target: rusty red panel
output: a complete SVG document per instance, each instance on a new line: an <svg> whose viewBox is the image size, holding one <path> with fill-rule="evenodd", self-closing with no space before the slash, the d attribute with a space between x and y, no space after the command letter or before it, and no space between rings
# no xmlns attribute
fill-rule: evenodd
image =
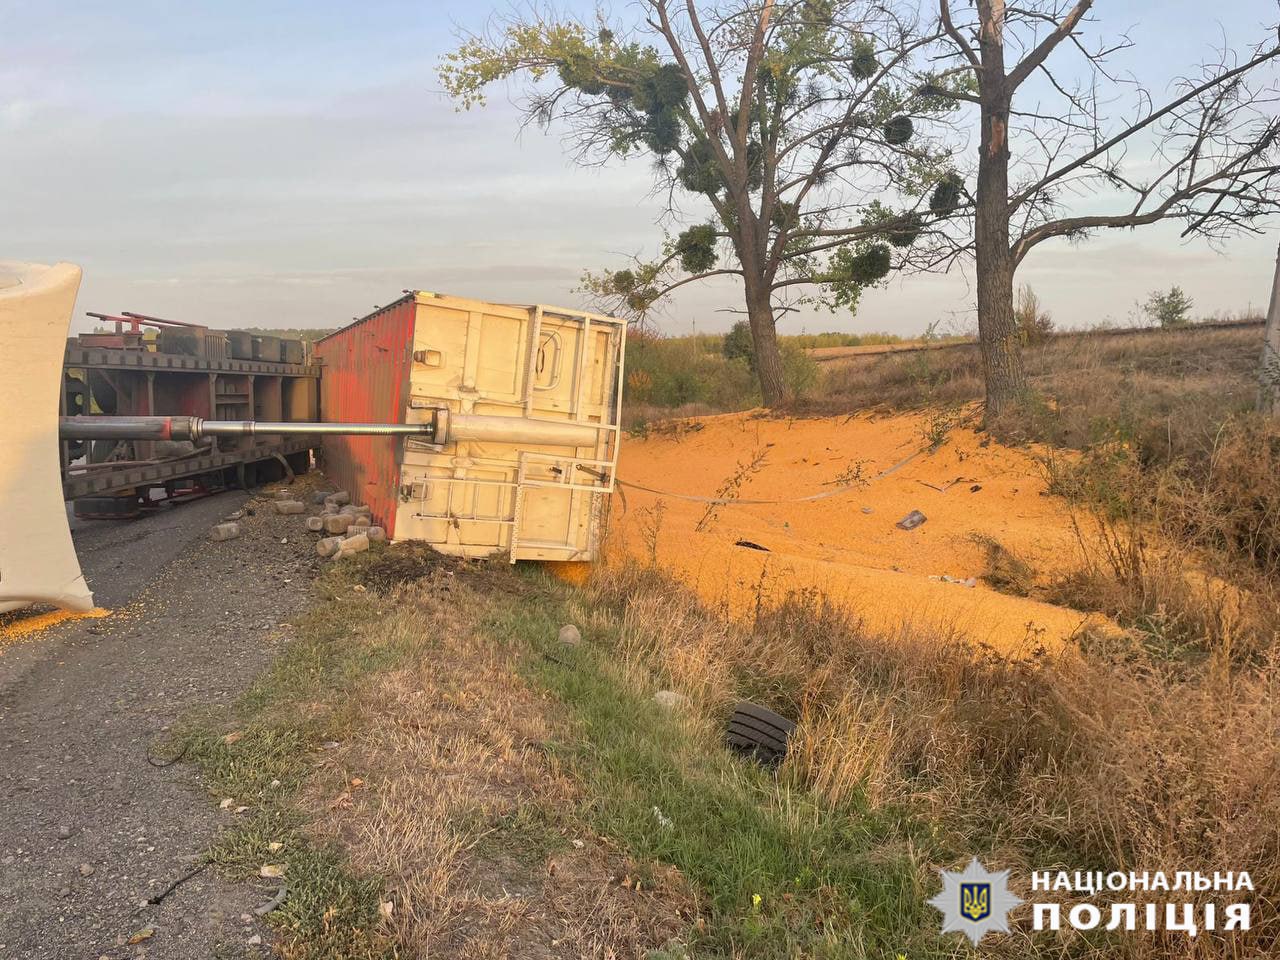
<svg viewBox="0 0 1280 960"><path fill-rule="evenodd" d="M334 422L377 422L398 423L404 420L417 304L412 294L316 342L315 355L322 365L320 406L322 420ZM390 437L326 437L323 444L325 473L351 495L353 502L369 505L375 522L385 527L389 537L393 537L400 476L399 439Z"/></svg>

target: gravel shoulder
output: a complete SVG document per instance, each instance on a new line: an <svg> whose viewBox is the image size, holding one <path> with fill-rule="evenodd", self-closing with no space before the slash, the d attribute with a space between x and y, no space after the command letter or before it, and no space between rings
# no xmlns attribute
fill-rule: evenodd
<svg viewBox="0 0 1280 960"><path fill-rule="evenodd" d="M0 648L0 793L5 807L0 823L0 958L129 957L201 958L257 955L252 938L270 941L264 924L243 919L272 892L222 883L210 869L181 884L157 906L146 903L196 866L223 818L187 764L157 767L148 762L148 747L162 742L168 726L191 707L229 702L268 664L289 634L288 621L308 601L307 587L320 564L297 516L278 516L263 503L233 492L167 509L133 522L78 524L74 534L84 570L98 604L113 611L106 619L74 620ZM208 526L237 509L245 509L242 538L222 543L207 542ZM128 939L153 930L135 945Z"/></svg>

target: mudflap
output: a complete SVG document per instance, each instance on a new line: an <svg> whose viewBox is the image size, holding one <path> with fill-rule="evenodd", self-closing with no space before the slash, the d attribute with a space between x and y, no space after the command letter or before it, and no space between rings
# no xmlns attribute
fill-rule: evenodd
<svg viewBox="0 0 1280 960"><path fill-rule="evenodd" d="M74 550L62 494L58 447L59 396L66 339L81 277L80 267L62 262L53 266L0 262L0 574L0 613L35 603L49 603L70 611L91 611L93 601Z"/></svg>

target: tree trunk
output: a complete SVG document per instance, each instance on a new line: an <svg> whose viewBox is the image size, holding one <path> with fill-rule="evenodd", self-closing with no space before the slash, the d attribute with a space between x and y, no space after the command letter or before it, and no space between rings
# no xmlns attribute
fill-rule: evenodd
<svg viewBox="0 0 1280 960"><path fill-rule="evenodd" d="M1278 249L1276 267L1267 317L1259 375L1259 388L1257 400L1257 411L1265 415L1280 416L1280 249Z"/></svg>
<svg viewBox="0 0 1280 960"><path fill-rule="evenodd" d="M1011 252L1008 201L1008 175L1009 159L1008 126L1012 91L1007 90L1003 47L1004 0L979 0L981 68L981 144L977 185L975 223L978 323L986 392L986 415L998 415L1023 397L1026 384L1014 314L1014 265Z"/></svg>
<svg viewBox="0 0 1280 960"><path fill-rule="evenodd" d="M774 408L782 406L788 400L769 289L765 284L747 281L746 304L749 324L752 335L756 370L761 388L762 400L765 407Z"/></svg>

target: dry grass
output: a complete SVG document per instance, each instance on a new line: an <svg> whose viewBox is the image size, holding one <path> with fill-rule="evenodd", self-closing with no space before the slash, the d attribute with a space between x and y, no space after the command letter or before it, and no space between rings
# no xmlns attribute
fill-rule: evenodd
<svg viewBox="0 0 1280 960"><path fill-rule="evenodd" d="M1211 444L1216 425L1253 405L1262 328L1208 327L1125 335L1062 335L1023 348L1029 379L1040 400L1005 430L1077 449L1119 433L1141 443L1149 456L1167 460ZM976 346L888 355L827 368L821 397L811 405L815 412L840 413L858 409L907 409L930 405L956 405L982 398L981 356Z"/></svg>
<svg viewBox="0 0 1280 960"><path fill-rule="evenodd" d="M514 654L476 633L476 613L488 601L464 579L436 575L405 589L374 632L420 638L421 649L402 668L372 677L361 693L362 726L358 735L328 756L312 780L306 801L317 834L341 841L357 871L382 875L391 912L387 932L411 956L439 955L464 958L563 956L639 957L687 929L692 907L678 875L666 874L657 885L640 890L621 882L637 868L573 817L579 791L548 755L547 745L558 733L547 707L514 672ZM510 588L510 577L488 578L488 591L497 583Z"/></svg>
<svg viewBox="0 0 1280 960"><path fill-rule="evenodd" d="M929 826L926 839L917 838L922 855L949 863L975 853L1014 871L1026 897L1028 870L1034 869L1250 870L1255 884L1253 930L1233 936L1205 931L1196 941L1177 935L1072 943L1069 936L1030 944L1010 937L988 948L1007 956L1177 957L1270 955L1280 928L1280 746L1276 741L1280 663L1273 645L1242 662L1223 646L1194 662L1173 664L1135 644L1122 655L1090 647L1013 662L959 640L910 634L875 636L818 597L798 596L746 628L711 616L653 570L617 566L595 581L596 599L623 619L621 652L637 673L654 675L686 694L703 717L721 717L733 700L748 694L800 719L801 737L783 772L835 805L866 801L873 812L902 809Z"/></svg>

